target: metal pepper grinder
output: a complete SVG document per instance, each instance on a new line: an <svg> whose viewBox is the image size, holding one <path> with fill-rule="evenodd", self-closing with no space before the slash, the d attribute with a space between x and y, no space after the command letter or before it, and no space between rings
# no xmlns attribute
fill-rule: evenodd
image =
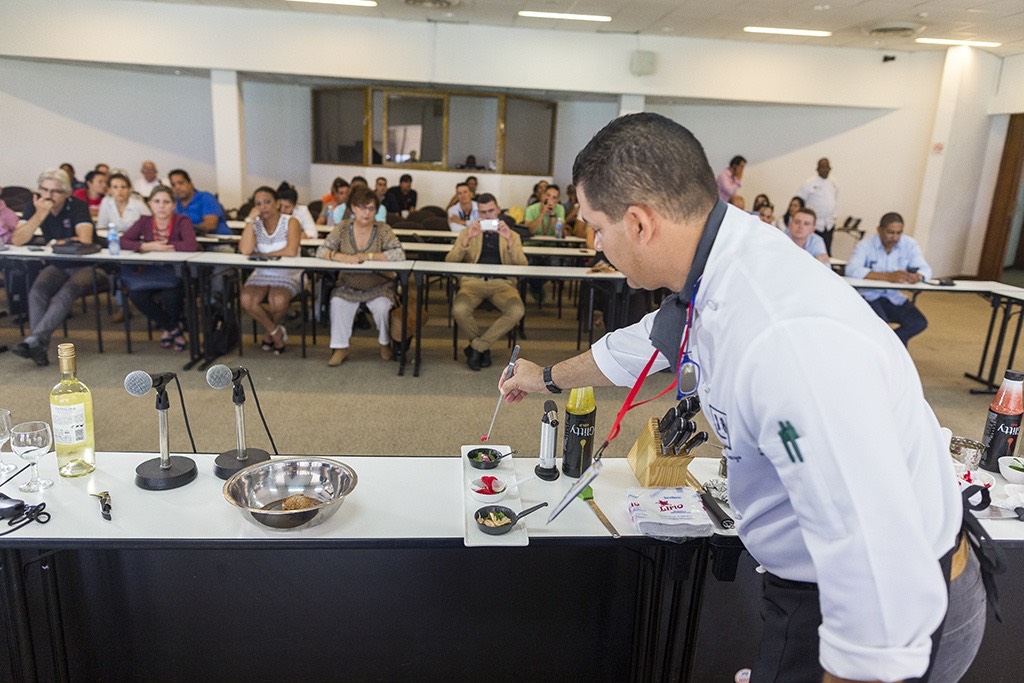
<svg viewBox="0 0 1024 683"><path fill-rule="evenodd" d="M558 421L558 411L557 406L553 400L546 400L544 406L544 413L541 420L540 439L540 462L535 468L535 473L538 478L547 481L554 481L560 476L555 461Z"/></svg>

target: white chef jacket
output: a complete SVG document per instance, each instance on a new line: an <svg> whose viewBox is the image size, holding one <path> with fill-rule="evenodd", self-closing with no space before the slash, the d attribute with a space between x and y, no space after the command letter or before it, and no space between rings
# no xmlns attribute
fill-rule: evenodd
<svg viewBox="0 0 1024 683"><path fill-rule="evenodd" d="M961 523L962 507L947 449L911 358L891 330L842 279L797 248L779 231L730 205L709 254L696 297L696 314L691 337L691 354L701 366L700 396L704 413L723 445L728 462L730 501L744 545L766 570L785 579L818 583L823 621L820 630L820 663L828 671L845 678L895 680L922 675L928 665L932 635L944 617L948 592L937 560L951 550ZM633 384L654 349L648 339L654 312L636 324L608 334L593 346L593 356L603 374L621 387ZM653 370L664 368L668 363L660 357Z"/></svg>
<svg viewBox="0 0 1024 683"><path fill-rule="evenodd" d="M834 227L838 193L838 185L832 178L822 178L816 173L805 181L797 194L805 201L806 206L814 211L816 215L816 230L823 231Z"/></svg>

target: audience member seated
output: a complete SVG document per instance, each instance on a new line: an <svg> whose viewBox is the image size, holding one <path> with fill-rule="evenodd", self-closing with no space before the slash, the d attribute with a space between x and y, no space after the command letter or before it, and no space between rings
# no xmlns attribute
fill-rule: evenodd
<svg viewBox="0 0 1024 683"><path fill-rule="evenodd" d="M10 244L14 230L17 226L20 220L15 212L9 208L3 200L0 200L0 244Z"/></svg>
<svg viewBox="0 0 1024 683"><path fill-rule="evenodd" d="M565 223L571 226L575 225L578 218L579 208L579 204L575 185L571 183L566 186L567 198L563 205L565 213Z"/></svg>
<svg viewBox="0 0 1024 683"><path fill-rule="evenodd" d="M145 201L133 192L132 184L125 174L118 172L109 177L107 192L100 203L96 223L98 229L107 229L112 225L122 234L129 228L137 222L139 218L151 213Z"/></svg>
<svg viewBox="0 0 1024 683"><path fill-rule="evenodd" d="M134 181L134 188L143 198L148 198L156 187L161 185L168 186L168 183L158 177L158 172L154 161L147 160L142 163L140 170L140 176Z"/></svg>
<svg viewBox="0 0 1024 683"><path fill-rule="evenodd" d="M513 329L523 317L525 308L517 288L513 281L506 278L463 276L453 302L452 314L459 326L469 339L469 344L464 351L469 369L476 371L491 365L491 347ZM513 232L509 217L501 213L494 195L485 193L478 196L479 218L471 223L461 234L446 257L446 261L484 264L527 265L527 258L524 253L519 235ZM501 314L483 333L475 317L476 308L485 301L490 301ZM480 220L499 220L497 230L482 230Z"/></svg>
<svg viewBox="0 0 1024 683"><path fill-rule="evenodd" d="M816 218L812 210L804 208L797 211L785 232L796 245L824 264L830 267L830 260L822 238L814 232Z"/></svg>
<svg viewBox="0 0 1024 683"><path fill-rule="evenodd" d="M388 182L386 178L382 176L376 178L374 191L377 196L379 201L383 206L383 199L388 189Z"/></svg>
<svg viewBox="0 0 1024 683"><path fill-rule="evenodd" d="M529 206L543 201L544 195L549 186L548 181L542 179L534 185L532 193L528 199L524 202L524 206L529 207Z"/></svg>
<svg viewBox="0 0 1024 683"><path fill-rule="evenodd" d="M298 204L298 196L294 186L284 180L276 190L281 213L293 217L298 221L304 238L316 239L319 235L317 224L307 206ZM258 217L258 210L254 204L246 220L250 221Z"/></svg>
<svg viewBox="0 0 1024 683"><path fill-rule="evenodd" d="M468 183L457 183L456 190L457 202L448 209L448 223L452 232L459 233L479 218L478 203L474 201L472 191Z"/></svg>
<svg viewBox="0 0 1024 683"><path fill-rule="evenodd" d="M549 184L544 192L542 201L531 205L526 208L524 220L532 235L539 235L556 236L556 224L565 222L565 207L559 203L560 189L557 185Z"/></svg>
<svg viewBox="0 0 1024 683"><path fill-rule="evenodd" d="M728 201L728 203L733 205L742 210L746 211L745 205L745 201L743 196L738 194L734 194Z"/></svg>
<svg viewBox="0 0 1024 683"><path fill-rule="evenodd" d="M265 331L262 341L261 348L279 355L286 350L287 333L281 322L286 316L291 300L301 289L302 270L271 268L257 268L251 274L242 289L240 297L242 307ZM295 217L282 213L278 194L270 187L262 186L253 193L254 208L257 214L251 221L247 221L239 243L239 252L245 255L256 253L265 256L298 257L303 231ZM267 300L267 310L263 306L263 300Z"/></svg>
<svg viewBox="0 0 1024 683"><path fill-rule="evenodd" d="M471 175L466 178L465 183L469 188L472 200L476 201L477 195L478 181L477 177ZM449 209L460 201L457 190L455 195L452 196L452 197L445 208Z"/></svg>
<svg viewBox="0 0 1024 683"><path fill-rule="evenodd" d="M110 173L110 168L108 164L100 162L95 165L94 170L99 172L109 177Z"/></svg>
<svg viewBox="0 0 1024 683"><path fill-rule="evenodd" d="M93 269L88 266L79 266L67 261L58 261L43 268L35 280L29 292L29 309L30 335L11 350L15 355L33 360L39 366L48 365L48 349L52 333L66 318L75 300L91 288L93 283ZM22 218L12 236L12 245L24 245L31 241L36 230L41 229L45 242L64 243L73 239L85 244L92 243L94 228L85 202L71 196L71 184L67 173L60 169L47 169L38 176L38 189L32 205L26 208Z"/></svg>
<svg viewBox="0 0 1024 683"><path fill-rule="evenodd" d="M94 170L87 173L85 188L73 191L72 196L87 203L89 212L93 222L97 219L99 208L107 190L107 175L100 171Z"/></svg>
<svg viewBox="0 0 1024 683"><path fill-rule="evenodd" d="M188 173L181 169L174 169L169 174L169 178L176 200L176 211L189 217L197 234L216 234L231 235L232 233L227 224L223 209L217 199L212 193L196 190Z"/></svg>
<svg viewBox="0 0 1024 683"><path fill-rule="evenodd" d="M916 240L903 234L904 222L900 214L891 211L881 217L877 235L866 237L857 244L845 268L847 277L913 284L932 277L931 268L924 259ZM911 300L896 289L858 290L884 321L897 324L896 333L905 346L912 337L924 331L928 321Z"/></svg>
<svg viewBox="0 0 1024 683"><path fill-rule="evenodd" d="M767 205L771 205L771 202L766 194L761 193L756 195L754 199L753 204L751 211L753 213L758 213L762 207Z"/></svg>
<svg viewBox="0 0 1024 683"><path fill-rule="evenodd" d="M742 185L742 178L747 160L742 156L738 155L731 159L727 168L720 172L716 178L720 197L722 201L729 202L736 194Z"/></svg>
<svg viewBox="0 0 1024 683"><path fill-rule="evenodd" d="M184 284L172 265L137 265L121 264L121 278L135 307L161 329L160 346L181 352L187 347L185 328L182 323L184 300ZM199 249L191 219L175 211L176 202L171 189L166 186L157 186L150 195L148 215L141 216L120 238L123 250L143 253L154 252L194 252Z"/></svg>
<svg viewBox="0 0 1024 683"><path fill-rule="evenodd" d="M58 167L67 174L73 191L85 188L85 183L77 179L76 176L74 167L69 163L64 163Z"/></svg>
<svg viewBox="0 0 1024 683"><path fill-rule="evenodd" d="M349 182L337 176L332 183L330 192L326 194L321 198L322 204L322 210L316 221L318 225L326 225L328 220L334 220L334 210L337 206L345 204L350 192L350 187Z"/></svg>
<svg viewBox="0 0 1024 683"><path fill-rule="evenodd" d="M776 220L776 227L785 230L789 225L793 216L795 215L798 210L805 208L805 202L800 196L795 196L790 200L786 213Z"/></svg>
<svg viewBox="0 0 1024 683"><path fill-rule="evenodd" d="M339 273L332 295L330 307L331 335L330 348L334 350L327 364L332 367L341 365L349 355L350 340L357 311L361 303L365 303L370 311L377 326L380 357L385 360L391 359L391 347L389 333L389 312L395 302L394 273L373 271L345 271ZM379 206L376 194L367 187L359 187L348 197L355 216L338 224L317 250L317 258L343 263L362 263L370 261L397 261L405 259L405 254L398 239L387 224L374 218Z"/></svg>
<svg viewBox="0 0 1024 683"><path fill-rule="evenodd" d="M337 224L345 220L351 219L354 215L352 211L344 201L335 207L333 217L333 223ZM351 184L348 190L349 195L358 188L367 188L368 186L366 179L360 176L355 176L352 180ZM380 222L386 222L387 218L387 210L381 203L378 207L374 216L374 220Z"/></svg>
<svg viewBox="0 0 1024 683"><path fill-rule="evenodd" d="M401 175L399 185L389 188L384 197L383 204L387 212L400 213L404 211L412 211L416 209L417 205L417 192L411 188L412 182L412 177L409 173Z"/></svg>
<svg viewBox="0 0 1024 683"><path fill-rule="evenodd" d="M774 227L776 220L774 214L774 207L770 204L765 204L760 207L757 213L760 220L765 223Z"/></svg>

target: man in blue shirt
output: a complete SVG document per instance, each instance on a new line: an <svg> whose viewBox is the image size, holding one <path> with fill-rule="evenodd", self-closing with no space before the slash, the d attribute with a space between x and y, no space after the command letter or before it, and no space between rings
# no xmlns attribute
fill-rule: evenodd
<svg viewBox="0 0 1024 683"><path fill-rule="evenodd" d="M904 221L900 213L890 212L881 217L877 234L859 242L849 260L844 273L849 277L890 282L915 284L932 276L931 268L924 259L916 240L903 234ZM882 319L898 325L895 332L904 345L914 336L922 332L927 326L927 320L911 301L897 289L870 289L859 292Z"/></svg>
<svg viewBox="0 0 1024 683"><path fill-rule="evenodd" d="M232 234L228 226L220 203L214 195L208 192L196 190L188 173L181 169L175 169L169 173L168 178L177 201L176 211L189 217L197 234L201 235L210 233L228 235Z"/></svg>

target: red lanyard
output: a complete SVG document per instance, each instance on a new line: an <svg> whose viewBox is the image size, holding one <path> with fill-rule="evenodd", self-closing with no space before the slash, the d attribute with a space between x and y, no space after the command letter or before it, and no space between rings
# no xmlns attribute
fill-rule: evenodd
<svg viewBox="0 0 1024 683"><path fill-rule="evenodd" d="M675 377L669 386L654 397L635 403L633 403L641 387L645 381L659 353L657 350L653 353L628 394L613 423L605 440L599 449L599 453L613 440L618 436L622 420L629 411L664 396L673 390L677 385L679 373L685 354L688 350L688 342L691 329L694 303L691 299L687 313L687 320L679 353L679 359L676 370Z"/></svg>

